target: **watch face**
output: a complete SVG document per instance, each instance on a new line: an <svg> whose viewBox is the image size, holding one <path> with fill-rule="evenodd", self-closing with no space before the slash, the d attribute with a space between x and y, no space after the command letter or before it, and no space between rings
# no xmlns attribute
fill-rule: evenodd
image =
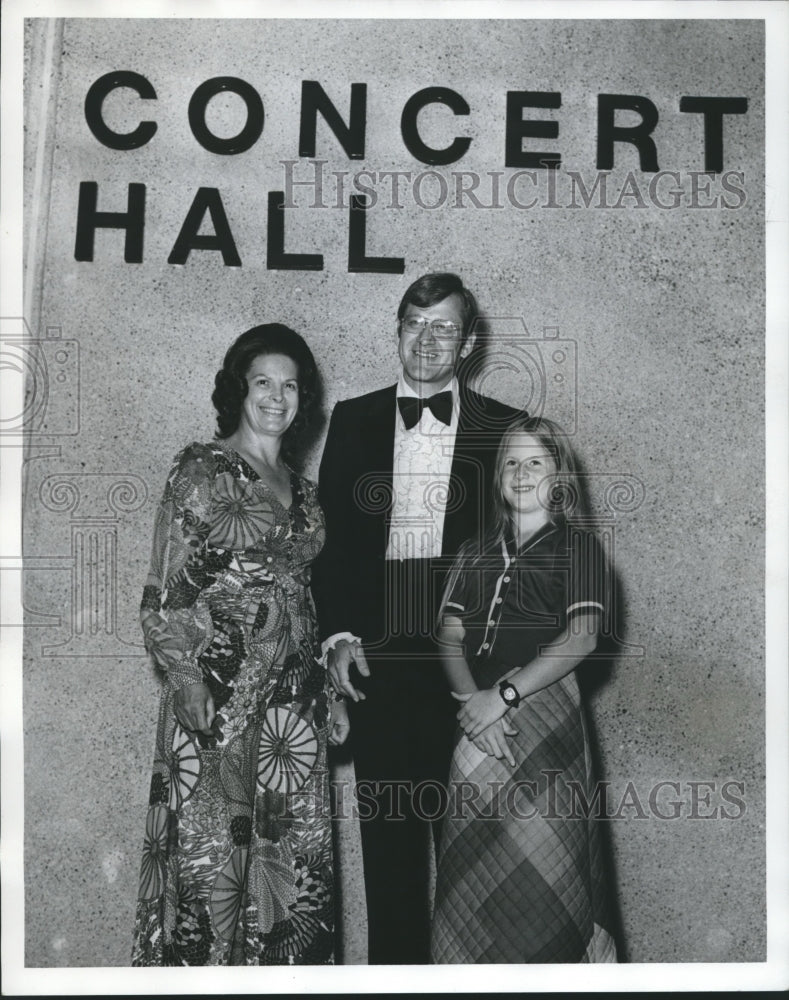
<svg viewBox="0 0 789 1000"><path fill-rule="evenodd" d="M517 700L517 692L512 685L504 685L501 689L502 696L506 703L511 703Z"/></svg>

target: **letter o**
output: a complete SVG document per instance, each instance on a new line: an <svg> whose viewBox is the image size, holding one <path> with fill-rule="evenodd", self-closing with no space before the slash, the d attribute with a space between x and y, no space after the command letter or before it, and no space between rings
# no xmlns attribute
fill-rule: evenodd
<svg viewBox="0 0 789 1000"><path fill-rule="evenodd" d="M442 174L434 170L430 170L421 172L417 174L412 185L413 196L415 201L419 207L428 210L432 210L442 207L446 202L448 198L448 185L446 180ZM437 179L439 188L439 196L437 202L433 205L428 205L422 197L422 181L427 177L431 177Z"/></svg>
<svg viewBox="0 0 789 1000"><path fill-rule="evenodd" d="M434 779L426 779L415 786L412 793L412 803L414 811L423 821L434 821L445 816L450 802L446 786ZM426 789L432 790L436 793L437 801L437 808L435 812L429 813L424 807L423 794Z"/></svg>
<svg viewBox="0 0 789 1000"><path fill-rule="evenodd" d="M256 143L262 133L264 125L264 110L262 101L256 90L247 82L238 78L228 76L209 79L197 87L190 100L188 111L189 124L195 138L201 146L210 152L225 155L231 155L247 151ZM212 98L225 91L229 91L241 97L247 107L247 121L242 130L234 137L222 138L215 136L208 128L205 121L205 115L208 104Z"/></svg>

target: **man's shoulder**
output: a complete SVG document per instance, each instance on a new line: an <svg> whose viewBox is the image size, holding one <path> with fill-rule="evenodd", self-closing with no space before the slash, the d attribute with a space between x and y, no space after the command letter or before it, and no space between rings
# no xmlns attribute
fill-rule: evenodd
<svg viewBox="0 0 789 1000"><path fill-rule="evenodd" d="M397 385L393 384L359 396L337 401L334 408L335 413L339 412L344 413L355 411L374 410L378 407L385 404L394 397Z"/></svg>
<svg viewBox="0 0 789 1000"><path fill-rule="evenodd" d="M515 408L492 397L480 394L466 387L461 390L461 397L462 405L466 406L471 411L479 414L494 417L498 420L508 420L525 415L524 411Z"/></svg>
<svg viewBox="0 0 789 1000"><path fill-rule="evenodd" d="M484 395L469 391L468 394L474 397L484 405L488 409L503 413L509 414L513 416L524 415L523 411L499 400L493 397Z"/></svg>

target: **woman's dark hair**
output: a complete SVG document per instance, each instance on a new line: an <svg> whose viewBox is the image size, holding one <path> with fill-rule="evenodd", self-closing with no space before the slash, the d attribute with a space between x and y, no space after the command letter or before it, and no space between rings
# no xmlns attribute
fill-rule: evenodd
<svg viewBox="0 0 789 1000"><path fill-rule="evenodd" d="M217 411L218 428L215 437L225 439L234 433L239 426L244 400L249 392L246 375L255 359L262 355L280 354L289 357L296 365L298 372L298 410L294 420L283 437L283 450L292 451L294 441L310 423L317 407L319 395L319 378L313 354L304 339L297 333L283 324L272 323L255 326L241 334L226 352L222 368L216 374L212 401Z"/></svg>

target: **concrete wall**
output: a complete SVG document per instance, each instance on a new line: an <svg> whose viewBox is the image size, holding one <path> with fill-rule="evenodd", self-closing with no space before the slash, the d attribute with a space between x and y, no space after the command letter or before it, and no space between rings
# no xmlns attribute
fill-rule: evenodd
<svg viewBox="0 0 789 1000"><path fill-rule="evenodd" d="M184 443L214 433L209 391L223 352L236 335L255 323L282 319L307 337L322 367L328 413L334 402L395 380L394 311L405 286L426 270L450 269L463 275L491 319L492 347L485 391L534 410L538 353L547 363L545 413L571 424L608 538L614 538L621 601L616 655L588 679L601 768L617 818L607 823L625 959L638 962L761 961L765 956L763 778L763 31L759 22L283 21L84 20L30 21L26 35L26 319L34 337L49 341L28 355L31 375L24 498L26 641L24 670L26 963L33 967L123 965L128 962L158 689L140 644L135 617L147 564L153 512L170 459ZM379 202L368 214L367 254L404 258L405 273L348 273L348 209L312 208L313 191L296 188L296 208L285 213L286 250L324 254L323 271L267 269L268 191L283 189L284 160L297 160L293 177L308 180L314 169L298 154L301 80L318 80L346 119L352 82L368 84L365 159L351 161L324 123L318 123L317 157L326 161L325 203L337 201L336 171L429 170L403 146L399 117L409 97L428 85L450 88L466 98L468 117L431 105L418 119L424 140L439 149L459 135L473 138L463 159L401 188L401 208L391 207L390 180L378 180ZM598 190L586 208L570 170L591 188L596 176L597 106L599 93L645 95L660 112L654 136L662 178L654 195L677 208L658 207L633 146L618 143L604 208ZM248 151L231 156L206 151L190 132L186 108L199 83L221 75L250 82L266 106L264 134ZM525 139L526 148L561 152L553 197L545 171L515 180L505 161L506 91L558 91L562 107L526 113L559 123L558 138ZM126 264L121 231L99 231L93 261L75 261L78 196L82 181L98 183L98 211L125 211L129 183L146 185L143 261ZM156 101L119 89L104 101L105 120L118 133L155 119L157 134L139 150L108 150L88 129L82 107L92 82L117 69L138 72L154 85ZM224 266L220 252L195 249L181 265L167 261L198 188L218 189L242 266ZM678 110L682 96L746 97L748 113L724 116L724 173L690 176L705 168L702 117ZM341 830L345 961L364 961L364 920L355 832L347 822ZM206 119L216 135L233 136L245 123L243 103L231 94L213 100ZM460 170L479 174L478 204L454 199ZM680 801L678 819L659 819L648 798L659 781L671 781L652 803L670 815L669 799ZM558 335L563 345L531 344L532 363L521 349L524 335L536 342ZM726 781L744 804L744 810L720 797ZM633 125L639 115L622 111L616 122ZM305 466L317 472L319 440Z"/></svg>

